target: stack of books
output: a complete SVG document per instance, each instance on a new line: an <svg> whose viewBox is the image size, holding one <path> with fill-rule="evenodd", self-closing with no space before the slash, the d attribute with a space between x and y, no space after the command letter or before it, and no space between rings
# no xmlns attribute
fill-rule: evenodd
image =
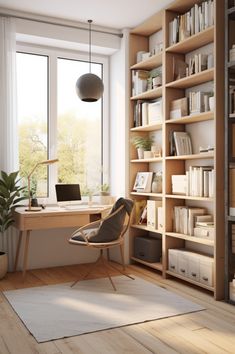
<svg viewBox="0 0 235 354"><path fill-rule="evenodd" d="M207 1L203 1L200 5L196 3L189 11L184 14L177 16L174 20L169 23L169 45L172 45L189 37L208 28L214 24L214 4L213 0L209 0Z"/></svg>
<svg viewBox="0 0 235 354"><path fill-rule="evenodd" d="M214 240L215 232L215 228L212 215L203 215L201 216L196 216L195 219L194 236L196 237L205 238L210 240Z"/></svg>
<svg viewBox="0 0 235 354"><path fill-rule="evenodd" d="M170 119L175 119L183 117L188 115L188 99L187 97L183 97L185 98L178 99L171 101L170 114Z"/></svg>

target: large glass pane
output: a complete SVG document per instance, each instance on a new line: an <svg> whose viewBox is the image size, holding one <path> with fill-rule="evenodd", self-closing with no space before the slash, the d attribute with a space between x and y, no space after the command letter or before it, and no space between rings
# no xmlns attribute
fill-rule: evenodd
<svg viewBox="0 0 235 354"><path fill-rule="evenodd" d="M92 191L93 193L100 187L102 172L101 168L102 164L102 100L92 103L82 102L78 97L75 90L75 85L78 78L83 74L89 72L89 67L88 63L81 61L59 58L58 61L58 154L59 161L58 168L58 179L60 183L79 183L80 185L82 194L85 195ZM92 64L92 72L102 78L102 64Z"/></svg>
<svg viewBox="0 0 235 354"><path fill-rule="evenodd" d="M48 118L48 56L43 56L24 53L17 53L17 88L18 110L19 136L19 148L20 170L20 174L24 179L31 172L36 163L46 160L48 155L48 130L47 126ZM31 178L31 189L33 196L42 197L47 197L47 167L45 166L39 166Z"/></svg>

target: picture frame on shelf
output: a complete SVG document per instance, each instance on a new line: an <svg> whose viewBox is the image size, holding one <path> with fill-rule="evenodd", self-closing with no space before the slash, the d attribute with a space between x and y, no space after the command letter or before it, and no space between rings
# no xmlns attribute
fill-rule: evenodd
<svg viewBox="0 0 235 354"><path fill-rule="evenodd" d="M151 192L151 185L153 176L153 172L138 172L136 176L136 177L134 185L133 190L137 192L147 193Z"/></svg>

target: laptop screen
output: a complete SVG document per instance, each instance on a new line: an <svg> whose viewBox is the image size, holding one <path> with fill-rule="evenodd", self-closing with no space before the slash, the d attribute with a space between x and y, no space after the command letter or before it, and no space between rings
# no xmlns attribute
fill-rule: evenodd
<svg viewBox="0 0 235 354"><path fill-rule="evenodd" d="M78 184L56 184L55 186L56 192L57 202L62 202L79 201L81 200L80 185Z"/></svg>

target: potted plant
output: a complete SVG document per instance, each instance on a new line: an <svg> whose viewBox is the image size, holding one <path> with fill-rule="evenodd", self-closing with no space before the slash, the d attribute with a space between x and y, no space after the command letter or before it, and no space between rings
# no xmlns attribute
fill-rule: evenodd
<svg viewBox="0 0 235 354"><path fill-rule="evenodd" d="M110 188L108 184L107 183L103 183L105 184L100 185L98 192L97 191L96 195L99 196L99 200L100 204L106 205L110 204Z"/></svg>
<svg viewBox="0 0 235 354"><path fill-rule="evenodd" d="M133 144L137 149L138 158L141 159L145 158L144 157L144 151L151 151L151 147L153 143L153 139L150 137L136 136L132 138L131 141Z"/></svg>
<svg viewBox="0 0 235 354"><path fill-rule="evenodd" d="M16 206L18 206L18 203L27 198L24 196L20 196L20 193L26 188L19 185L18 172L19 171L8 174L1 170L0 183L0 233L3 238L8 228L14 223L13 215L13 211ZM0 280L4 277L7 271L8 260L7 255L4 250L0 250Z"/></svg>

